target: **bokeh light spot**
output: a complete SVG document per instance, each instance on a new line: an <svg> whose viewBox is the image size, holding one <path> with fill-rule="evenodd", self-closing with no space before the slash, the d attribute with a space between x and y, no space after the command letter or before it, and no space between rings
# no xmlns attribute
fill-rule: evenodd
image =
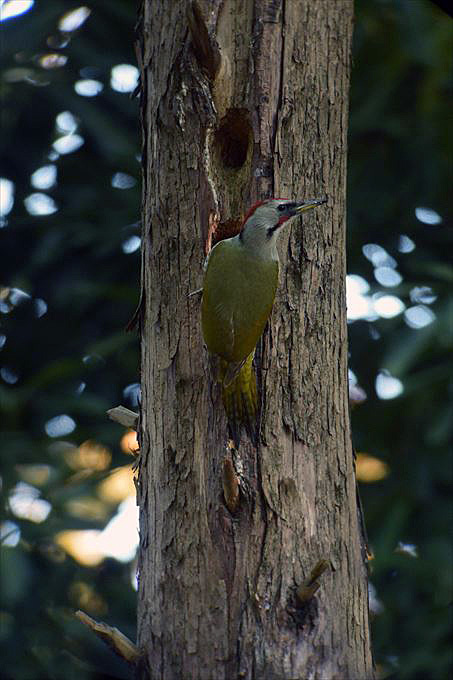
<svg viewBox="0 0 453 680"><path fill-rule="evenodd" d="M437 299L437 295L433 291L431 287L427 286L417 286L412 288L410 292L410 296L411 302L415 303L419 303L428 305L433 303Z"/></svg>
<svg viewBox="0 0 453 680"><path fill-rule="evenodd" d="M388 371L381 371L376 378L375 387L377 395L380 399L385 400L394 399L404 392L404 388L403 384L398 378L391 376Z"/></svg>
<svg viewBox="0 0 453 680"><path fill-rule="evenodd" d="M74 85L74 89L79 96L89 97L93 97L99 94L103 89L103 84L99 81L91 79L78 80Z"/></svg>
<svg viewBox="0 0 453 680"><path fill-rule="evenodd" d="M376 267L385 266L393 268L397 266L396 260L388 254L386 250L381 246L377 244L371 243L363 246L362 251L365 257Z"/></svg>
<svg viewBox="0 0 453 680"><path fill-rule="evenodd" d="M130 64L118 64L111 69L111 77L110 84L113 90L124 93L134 91L138 83L139 73L138 68Z"/></svg>
<svg viewBox="0 0 453 680"><path fill-rule="evenodd" d="M9 367L5 366L0 369L0 376L4 382L10 385L13 385L17 383L19 379L18 373Z"/></svg>
<svg viewBox="0 0 453 680"><path fill-rule="evenodd" d="M122 437L120 443L121 448L124 453L129 454L136 454L139 448L137 437L137 432L134 430L128 430Z"/></svg>
<svg viewBox="0 0 453 680"><path fill-rule="evenodd" d="M412 252L415 248L416 247L414 241L411 239L406 235L400 235L398 243L398 249L400 253L406 254Z"/></svg>
<svg viewBox="0 0 453 680"><path fill-rule="evenodd" d="M0 7L0 22L20 15L30 10L34 3L34 0L5 0Z"/></svg>
<svg viewBox="0 0 453 680"><path fill-rule="evenodd" d="M33 216L44 216L54 214L59 209L54 199L46 194L39 192L31 194L23 200L28 213Z"/></svg>
<svg viewBox="0 0 453 680"><path fill-rule="evenodd" d="M139 402L141 391L139 383L132 383L125 387L123 391L123 396L130 401L131 406L137 406Z"/></svg>
<svg viewBox="0 0 453 680"><path fill-rule="evenodd" d="M140 247L141 243L141 238L135 235L134 235L126 239L122 244L122 249L125 254L130 254L137 251Z"/></svg>
<svg viewBox="0 0 453 680"><path fill-rule="evenodd" d="M105 555L122 562L129 562L134 558L138 547L139 531L138 523L139 515L139 509L137 506L134 489L134 493L121 503L116 514L110 521L102 532L99 538L100 545Z"/></svg>
<svg viewBox="0 0 453 680"><path fill-rule="evenodd" d="M57 174L57 170L56 165L52 164L48 164L40 167L31 175L31 183L34 188L40 189L44 190L53 187L56 183Z"/></svg>
<svg viewBox="0 0 453 680"><path fill-rule="evenodd" d="M102 444L92 440L87 440L78 447L70 449L64 454L65 461L73 470L82 470L99 471L106 470L110 464L112 455L110 450Z"/></svg>
<svg viewBox="0 0 453 680"><path fill-rule="evenodd" d="M428 307L424 305L415 305L417 306L410 307L405 311L404 316L405 321L408 326L414 329L420 329L425 327L432 323L436 318L435 313Z"/></svg>
<svg viewBox="0 0 453 680"><path fill-rule="evenodd" d="M65 13L60 19L58 25L60 31L65 32L72 32L76 30L84 23L91 13L91 11L87 6L82 6L75 9Z"/></svg>
<svg viewBox="0 0 453 680"><path fill-rule="evenodd" d="M366 453L358 453L356 460L356 476L358 481L368 483L378 482L387 477L390 472L389 466L383 461L376 457Z"/></svg>
<svg viewBox="0 0 453 680"><path fill-rule="evenodd" d="M80 395L85 391L86 387L86 382L82 381L80 381L75 390L76 394L79 395Z"/></svg>
<svg viewBox="0 0 453 680"><path fill-rule="evenodd" d="M47 305L46 301L41 298L36 298L33 303L34 304L35 312L37 318L40 318L46 314L48 309L48 305Z"/></svg>
<svg viewBox="0 0 453 680"><path fill-rule="evenodd" d="M126 173L121 172L117 172L112 176L111 184L113 188L122 189L128 189L136 185L136 179L130 175Z"/></svg>
<svg viewBox="0 0 453 680"><path fill-rule="evenodd" d="M63 414L54 417L48 420L45 424L45 431L48 436L53 438L58 437L64 436L74 431L76 427L75 421L69 415Z"/></svg>
<svg viewBox="0 0 453 680"><path fill-rule="evenodd" d="M370 581L368 584L369 601L369 605L370 611L374 616L381 614L385 609L383 604L379 598L378 599L376 588Z"/></svg>
<svg viewBox="0 0 453 680"><path fill-rule="evenodd" d="M104 560L104 554L101 549L99 543L99 537L101 532L97 530L67 530L58 533L55 537L55 542L79 563L85 566L97 566Z"/></svg>
<svg viewBox="0 0 453 680"><path fill-rule="evenodd" d="M49 53L39 57L38 62L41 67L48 70L59 68L65 65L68 59L67 56L57 53Z"/></svg>
<svg viewBox="0 0 453 680"><path fill-rule="evenodd" d="M76 131L78 123L74 115L69 111L61 111L56 117L56 123L58 131L65 134L70 134Z"/></svg>
<svg viewBox="0 0 453 680"><path fill-rule="evenodd" d="M23 290L18 288L9 288L9 301L12 305L17 306L26 301L30 299L30 294Z"/></svg>
<svg viewBox="0 0 453 680"><path fill-rule="evenodd" d="M11 210L14 204L14 183L10 180L1 176L0 181L0 216L3 217L7 215Z"/></svg>
<svg viewBox="0 0 453 680"><path fill-rule="evenodd" d="M424 207L416 207L415 212L416 218L421 222L428 225L437 225L442 223L442 217L435 211L431 209Z"/></svg>
<svg viewBox="0 0 453 680"><path fill-rule="evenodd" d="M396 296L390 295L377 295L373 300L374 309L381 318L392 318L398 315L404 311L405 305L401 299Z"/></svg>
<svg viewBox="0 0 453 680"><path fill-rule="evenodd" d="M414 558L418 558L418 550L416 544L406 543L402 541L399 541L394 551L396 553L409 557Z"/></svg>
<svg viewBox="0 0 453 680"><path fill-rule="evenodd" d="M56 140L52 145L55 151L56 151L60 154L68 154L73 152L79 149L84 143L84 138L77 134L69 134L61 137Z"/></svg>
<svg viewBox="0 0 453 680"><path fill-rule="evenodd" d="M24 482L19 482L11 492L8 500L11 510L15 516L24 519L37 523L43 522L49 514L52 508L51 504L46 500L39 498L40 494L39 490Z"/></svg>
<svg viewBox="0 0 453 680"><path fill-rule="evenodd" d="M379 266L374 270L374 274L375 278L382 286L389 287L393 287L398 285L402 282L402 278L401 274L391 267L387 266Z"/></svg>
<svg viewBox="0 0 453 680"><path fill-rule="evenodd" d="M15 523L7 520L0 524L0 544L3 546L12 547L16 547L19 542L21 534L20 529Z"/></svg>
<svg viewBox="0 0 453 680"><path fill-rule="evenodd" d="M131 465L127 465L114 469L98 486L98 494L101 499L110 503L117 503L122 501L132 495L135 495L135 486L133 480L133 474Z"/></svg>
<svg viewBox="0 0 453 680"><path fill-rule="evenodd" d="M351 274L346 276L346 293L347 315L348 321L354 321L358 319L366 318L370 320L376 318L373 308L371 298L365 294L370 290L369 284L362 276Z"/></svg>

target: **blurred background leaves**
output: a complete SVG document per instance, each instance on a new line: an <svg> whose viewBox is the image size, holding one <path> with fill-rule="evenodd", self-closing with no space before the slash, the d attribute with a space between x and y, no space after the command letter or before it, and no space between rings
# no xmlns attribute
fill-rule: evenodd
<svg viewBox="0 0 453 680"><path fill-rule="evenodd" d="M3 678L127 678L130 671L72 617L78 607L135 638L135 578L136 514L130 452L137 446L133 435L106 419L105 411L118 403L136 409L138 397L138 338L123 331L134 310L138 295L140 230L140 147L137 100L131 97L137 81L133 44L136 6L128 0L97 0L86 6L60 0L49 3L9 0L1 2L2 56L0 87L2 106L1 191L0 359L2 518L0 634ZM452 286L451 169L451 68L452 22L445 12L427 0L357 0L351 95L348 213L348 305L352 415L357 467L369 533L374 650L380 678L435 679L449 677L452 591L451 505L452 353Z"/></svg>
<svg viewBox="0 0 453 680"><path fill-rule="evenodd" d="M135 335L123 332L136 304L139 278L140 214L140 145L137 100L130 97L137 84L134 43L135 3L120 0L97 2L78 7L74 2L35 3L24 15L4 19L9 3L2 4L2 177L10 183L10 200L3 181L2 202L4 214L1 231L1 365L3 519L1 640L3 678L128 677L128 669L74 619L73 610L81 608L94 617L109 621L135 640L135 584L136 510L130 451L135 442L122 439L125 430L106 419L105 410L120 403L135 409L138 397L138 343Z"/></svg>
<svg viewBox="0 0 453 680"><path fill-rule="evenodd" d="M367 475L359 456L358 469L371 547L374 554L371 567L374 654L381 677L438 679L450 677L453 667L449 637L452 631L452 474L451 439L453 423L452 381L453 375L453 277L451 203L452 162L451 93L452 20L432 3L420 0L357 2L351 96L348 213L348 271L356 276L352 287L358 310L349 326L350 367L368 397L352 414L355 449L373 456L386 466L385 474Z"/></svg>

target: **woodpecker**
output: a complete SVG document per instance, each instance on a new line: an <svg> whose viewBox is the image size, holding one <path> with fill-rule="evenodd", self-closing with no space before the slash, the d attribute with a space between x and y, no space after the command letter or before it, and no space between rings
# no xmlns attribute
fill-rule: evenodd
<svg viewBox="0 0 453 680"><path fill-rule="evenodd" d="M218 242L210 252L205 265L205 273L202 294L202 333L209 353L218 359L218 380L221 384L223 404L226 412L231 437L238 449L243 426L254 446L258 443L257 421L258 409L256 378L252 364L256 348L272 309L278 284L279 262L276 244L283 226L302 213L326 202L325 198L296 202L284 199L270 199L256 203L249 211L244 219L240 232L236 236Z"/></svg>

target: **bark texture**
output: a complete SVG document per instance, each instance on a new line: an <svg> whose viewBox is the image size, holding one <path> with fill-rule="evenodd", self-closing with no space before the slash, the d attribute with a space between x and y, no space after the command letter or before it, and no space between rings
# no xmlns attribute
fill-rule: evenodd
<svg viewBox="0 0 453 680"><path fill-rule="evenodd" d="M197 5L181 0L164 3L145 0L139 25L138 56L141 64L144 180L143 211L141 455L138 488L141 523L139 574L138 643L143 657L137 677L169 680L274 679L365 680L373 676L368 625L367 578L359 527L348 408L345 297L345 212L346 144L352 12L351 0L214 0ZM227 446L225 417L201 337L199 296L187 296L202 285L202 264L208 244L235 232L242 214L253 201L272 196L302 199L327 194L328 205L310 213L280 240L281 281L270 323L261 343L256 361L261 398L261 443L257 451L244 439L238 453ZM329 566L317 583L310 585L310 574L321 559Z"/></svg>

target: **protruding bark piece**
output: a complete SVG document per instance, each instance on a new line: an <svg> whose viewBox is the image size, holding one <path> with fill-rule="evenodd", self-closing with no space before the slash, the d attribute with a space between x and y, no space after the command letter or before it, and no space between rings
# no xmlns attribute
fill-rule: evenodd
<svg viewBox="0 0 453 680"><path fill-rule="evenodd" d="M120 424L133 429L137 431L138 417L138 413L132 411L121 405L110 409L106 412L109 418L114 421Z"/></svg>
<svg viewBox="0 0 453 680"><path fill-rule="evenodd" d="M234 468L233 462L229 456L226 456L223 463L223 490L225 502L231 513L234 514L238 508L240 491L239 483L239 479Z"/></svg>
<svg viewBox="0 0 453 680"><path fill-rule="evenodd" d="M139 657L139 651L137 646L126 636L116 628L112 627L105 623L96 621L84 612L80 610L75 612L75 616L94 633L108 645L112 651L123 659L129 664L134 665L137 661Z"/></svg>
<svg viewBox="0 0 453 680"><path fill-rule="evenodd" d="M330 566L329 562L324 559L318 562L312 570L310 577L299 586L296 592L297 598L300 604L306 604L314 595L320 586L319 579L322 575Z"/></svg>
<svg viewBox="0 0 453 680"><path fill-rule="evenodd" d="M146 297L143 288L140 293L139 301L135 310L130 320L125 328L126 332L131 332L138 326L143 314L145 307L146 301Z"/></svg>

